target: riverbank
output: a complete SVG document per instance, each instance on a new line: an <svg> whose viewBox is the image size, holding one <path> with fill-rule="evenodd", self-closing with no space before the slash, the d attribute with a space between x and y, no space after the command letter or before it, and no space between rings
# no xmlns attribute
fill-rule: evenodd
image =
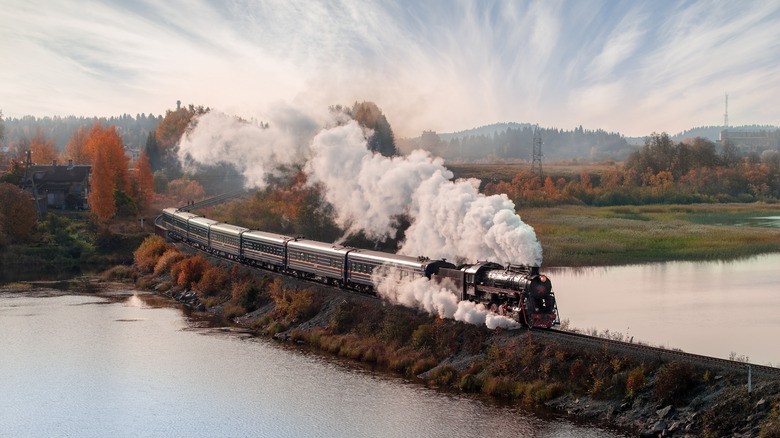
<svg viewBox="0 0 780 438"><path fill-rule="evenodd" d="M366 363L379 369L397 373L419 383L449 391L480 394L530 406L545 406L572 416L651 436L724 436L755 436L760 433L780 433L778 399L780 381L755 379L752 393L747 395L745 376L684 362L665 362L655 358L610 350L597 344L591 347L575 346L559 340L543 340L524 330L489 330L484 327L446 320L358 294L246 268L222 260L187 254L163 244L144 254L136 253L137 271L117 268L108 275L134 279L137 286L157 291L197 309L224 316L260 335L308 346L315 351Z"/></svg>

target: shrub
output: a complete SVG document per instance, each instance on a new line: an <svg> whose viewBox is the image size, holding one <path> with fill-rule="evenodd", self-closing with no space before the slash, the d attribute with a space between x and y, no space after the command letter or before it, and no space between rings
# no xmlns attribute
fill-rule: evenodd
<svg viewBox="0 0 780 438"><path fill-rule="evenodd" d="M189 288L201 280L203 274L209 266L209 264L205 258L199 255L183 259L174 265L171 270L171 274L176 280L179 285Z"/></svg>
<svg viewBox="0 0 780 438"><path fill-rule="evenodd" d="M133 254L135 263L143 272L151 272L154 268L158 260L168 248L168 247L163 238L154 234L153 236L147 237Z"/></svg>
<svg viewBox="0 0 780 438"><path fill-rule="evenodd" d="M780 402L776 402L774 407L761 424L760 429L759 438L780 438Z"/></svg>
<svg viewBox="0 0 780 438"><path fill-rule="evenodd" d="M559 396L565 392L562 384L558 383L548 384L543 381L535 381L534 383L527 387L526 392L528 399L532 400L536 403L540 404Z"/></svg>
<svg viewBox="0 0 780 438"><path fill-rule="evenodd" d="M633 398L638 393L644 389L646 383L646 379L644 369L640 367L632 369L629 375L626 384L627 397Z"/></svg>
<svg viewBox="0 0 780 438"><path fill-rule="evenodd" d="M329 319L328 327L331 332L336 334L349 332L354 326L359 314L357 305L353 303L345 301L338 305L338 306Z"/></svg>
<svg viewBox="0 0 780 438"><path fill-rule="evenodd" d="M131 279L135 277L135 273L131 267L122 265L117 265L103 273L103 277L107 280L120 280Z"/></svg>
<svg viewBox="0 0 780 438"><path fill-rule="evenodd" d="M226 287L230 279L227 271L221 265L212 265L206 269L197 285L200 295L207 297L216 295L225 290Z"/></svg>
<svg viewBox="0 0 780 438"><path fill-rule="evenodd" d="M429 324L421 324L412 334L411 341L412 345L415 349L422 350L428 350L434 343L434 333L433 326Z"/></svg>
<svg viewBox="0 0 780 438"><path fill-rule="evenodd" d="M430 370L437 365L437 361L434 359L429 357L425 357L416 361L412 369L412 373L417 376Z"/></svg>
<svg viewBox="0 0 780 438"><path fill-rule="evenodd" d="M499 398L512 399L517 398L520 394L520 385L516 382L505 376L495 376L487 379L482 388L483 393Z"/></svg>
<svg viewBox="0 0 780 438"><path fill-rule="evenodd" d="M233 300L235 301L248 312L252 312L258 308L260 303L260 288L254 281L243 281L234 283L231 293Z"/></svg>
<svg viewBox="0 0 780 438"><path fill-rule="evenodd" d="M742 391L724 391L718 398L718 402L703 415L704 429L704 436L726 436L731 434L751 413L751 409L752 405L750 395Z"/></svg>
<svg viewBox="0 0 780 438"><path fill-rule="evenodd" d="M470 374L466 374L461 378L459 387L462 391L467 392L477 392L481 390L481 383L477 377L473 374L469 373Z"/></svg>
<svg viewBox="0 0 780 438"><path fill-rule="evenodd" d="M283 287L281 282L277 279L270 284L270 294L276 306L275 311L279 317L292 321L305 320L311 317L318 312L321 304L319 299L315 299L314 294L309 290L290 290Z"/></svg>
<svg viewBox="0 0 780 438"><path fill-rule="evenodd" d="M412 337L414 324L411 318L394 307L388 311L382 322L381 329L378 334L378 338L389 343L394 342L400 345L405 345Z"/></svg>
<svg viewBox="0 0 780 438"><path fill-rule="evenodd" d="M578 359L571 365L569 374L572 381L577 382L581 380L585 374L585 367L582 360Z"/></svg>
<svg viewBox="0 0 780 438"><path fill-rule="evenodd" d="M434 385L443 386L451 386L457 376L457 370L453 367L449 365L444 365L433 370L431 374L431 381Z"/></svg>
<svg viewBox="0 0 780 438"><path fill-rule="evenodd" d="M665 403L680 403L690 389L694 387L696 383L693 366L687 363L674 361L662 366L658 371L654 389L654 395L656 399Z"/></svg>
<svg viewBox="0 0 780 438"><path fill-rule="evenodd" d="M168 248L160 257L157 262L154 266L153 272L156 277L163 274L169 272L172 266L182 260L185 256L178 249L174 248Z"/></svg>

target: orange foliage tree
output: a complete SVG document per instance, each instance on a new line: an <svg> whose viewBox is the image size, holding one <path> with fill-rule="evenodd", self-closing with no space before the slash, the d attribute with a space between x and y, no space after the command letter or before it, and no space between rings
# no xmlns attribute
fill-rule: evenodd
<svg viewBox="0 0 780 438"><path fill-rule="evenodd" d="M73 132L72 136L65 148L65 154L67 158L73 161L73 164L80 165L90 164L91 162L86 149L87 135L86 127L82 126Z"/></svg>
<svg viewBox="0 0 780 438"><path fill-rule="evenodd" d="M193 118L199 115L204 114L210 110L201 106L196 107L190 104L188 107L182 107L175 110L168 110L156 130L156 141L160 152L161 158L165 161L169 160L175 147L183 135Z"/></svg>
<svg viewBox="0 0 780 438"><path fill-rule="evenodd" d="M107 154L102 149L98 148L93 159L91 189L88 198L91 209L101 223L107 224L113 216L116 210L114 198L114 191L116 187L116 181L111 173L111 169L108 163Z"/></svg>
<svg viewBox="0 0 780 438"><path fill-rule="evenodd" d="M32 138L30 145L32 156L32 162L40 164L50 164L58 156L55 148L53 139L47 141L42 128L36 128L36 133Z"/></svg>
<svg viewBox="0 0 780 438"><path fill-rule="evenodd" d="M98 151L102 151L103 155L102 164L108 167L109 172L114 176L114 187L128 193L132 192L128 173L129 165L129 158L125 153L125 149L122 138L117 132L115 126L110 126L104 129L97 121L89 131L86 141L85 148L93 166L93 174L95 171L94 166L96 166Z"/></svg>
<svg viewBox="0 0 780 438"><path fill-rule="evenodd" d="M132 181L134 189L135 201L140 210L150 205L154 195L154 180L148 156L142 151L138 159L134 164L134 171L132 174Z"/></svg>

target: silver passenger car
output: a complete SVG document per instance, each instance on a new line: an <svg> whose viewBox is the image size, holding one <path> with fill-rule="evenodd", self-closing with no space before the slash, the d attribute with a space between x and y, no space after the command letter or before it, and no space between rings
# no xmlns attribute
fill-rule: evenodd
<svg viewBox="0 0 780 438"><path fill-rule="evenodd" d="M413 279L425 276L426 267L431 261L425 258L421 258L401 255L397 255L376 251L357 249L349 252L346 277L349 283L365 286L373 286L372 275L379 266L386 266L394 269L400 279L411 278Z"/></svg>
<svg viewBox="0 0 780 438"><path fill-rule="evenodd" d="M286 243L294 239L292 237L276 234L255 230L248 230L242 234L242 254L245 259L250 260L255 264L265 267L269 267L278 270L286 268Z"/></svg>
<svg viewBox="0 0 780 438"><path fill-rule="evenodd" d="M188 219L188 240L189 240L206 249L210 248L210 237L209 232L212 225L220 223L217 221L200 216L196 216Z"/></svg>
<svg viewBox="0 0 780 438"><path fill-rule="evenodd" d="M288 264L287 268L305 277L322 277L330 283L345 284L345 269L347 254L354 249L343 246L303 239L287 241L287 256Z"/></svg>
<svg viewBox="0 0 780 438"><path fill-rule="evenodd" d="M225 255L231 258L239 258L241 255L241 235L249 229L225 223L219 223L210 225L210 240L211 250Z"/></svg>

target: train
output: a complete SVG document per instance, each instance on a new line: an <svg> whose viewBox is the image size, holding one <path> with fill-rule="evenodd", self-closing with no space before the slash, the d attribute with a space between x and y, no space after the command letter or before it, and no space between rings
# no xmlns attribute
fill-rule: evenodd
<svg viewBox="0 0 780 438"><path fill-rule="evenodd" d="M485 261L457 266L445 260L432 260L424 256L414 257L356 248L246 228L214 220L172 207L164 209L161 216L166 239L180 241L214 255L252 266L330 285L371 294L375 294L372 276L380 269L385 269L402 279L412 280L424 277L447 285L455 294L458 300L484 304L489 310L512 319L523 326L537 328L551 328L560 325L557 306L550 279L539 272L539 267L520 265L503 266L497 263Z"/></svg>

